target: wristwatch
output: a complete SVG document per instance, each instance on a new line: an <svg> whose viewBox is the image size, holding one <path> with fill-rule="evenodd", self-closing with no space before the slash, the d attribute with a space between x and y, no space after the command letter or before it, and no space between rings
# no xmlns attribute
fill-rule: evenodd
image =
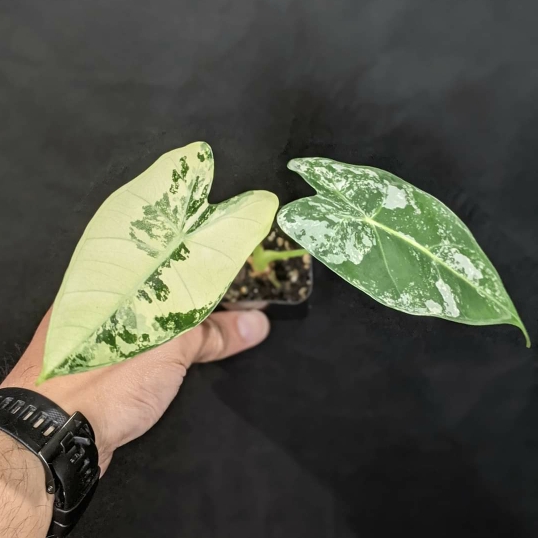
<svg viewBox="0 0 538 538"><path fill-rule="evenodd" d="M98 455L93 429L82 413L76 412L71 416L49 399L31 390L19 388L0 388L0 430L14 438L37 456L43 464L46 480L45 486L47 493L55 496L52 522L46 538L62 538L68 535L88 505L97 487L100 471L98 464Z"/></svg>

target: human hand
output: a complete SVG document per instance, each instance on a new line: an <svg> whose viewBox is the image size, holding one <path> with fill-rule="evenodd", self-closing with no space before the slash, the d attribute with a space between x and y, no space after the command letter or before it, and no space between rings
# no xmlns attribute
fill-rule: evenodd
<svg viewBox="0 0 538 538"><path fill-rule="evenodd" d="M46 335L50 317L50 310L44 318L27 350L1 386L9 386L27 388L42 394L53 401L70 414L79 411L85 415L94 429L99 455L101 475L106 471L115 449L142 435L156 423L176 395L191 364L222 359L256 345L265 339L269 331L269 323L265 315L258 311L242 312L220 312L212 315L198 327L160 346L121 363L87 372L54 378L36 387L35 382L41 370Z"/></svg>

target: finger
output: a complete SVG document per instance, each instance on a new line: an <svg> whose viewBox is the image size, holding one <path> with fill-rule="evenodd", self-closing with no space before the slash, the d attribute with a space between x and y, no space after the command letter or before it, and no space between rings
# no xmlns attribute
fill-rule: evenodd
<svg viewBox="0 0 538 538"><path fill-rule="evenodd" d="M220 312L213 314L199 326L182 336L184 348L187 352L186 356L187 366L195 362L208 362L225 358L257 345L263 341L269 333L270 327L268 318L261 311L247 311L243 312Z"/></svg>

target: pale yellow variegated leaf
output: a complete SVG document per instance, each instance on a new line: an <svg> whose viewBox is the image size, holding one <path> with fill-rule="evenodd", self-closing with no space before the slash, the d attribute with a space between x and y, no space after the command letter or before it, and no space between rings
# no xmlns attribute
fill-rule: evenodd
<svg viewBox="0 0 538 538"><path fill-rule="evenodd" d="M111 195L98 210L86 229L75 251L55 301L47 338L41 381L54 376L87 370L121 361L165 342L202 322L215 307L254 248L268 233L278 205L277 196L265 191L251 191L219 204L209 204L207 200L213 177L213 155L208 144L200 142L169 152L158 159L149 169Z"/></svg>

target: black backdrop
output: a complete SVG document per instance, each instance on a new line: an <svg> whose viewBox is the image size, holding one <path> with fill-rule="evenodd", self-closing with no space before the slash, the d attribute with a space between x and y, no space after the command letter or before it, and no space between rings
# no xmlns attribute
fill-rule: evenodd
<svg viewBox="0 0 538 538"><path fill-rule="evenodd" d="M8 367L16 360L54 296L72 251L87 221L108 194L143 170L165 151L202 138L214 147L217 169L212 199L217 201L251 188L270 188L285 202L311 191L284 166L291 157L318 155L386 168L447 202L470 227L499 270L536 344L538 295L537 199L536 168L538 161L538 74L535 2L398 0L304 2L284 0L20 1L0 3L0 151L1 353ZM308 319L276 322L266 344L227 362L192 369L180 394L160 423L143 438L119 451L74 537L303 537L316 538L381 537L397 535L464 537L536 536L538 529L538 406L536 350L527 350L517 329L508 327L466 327L439 320L411 317L385 308L343 282L319 265Z"/></svg>

